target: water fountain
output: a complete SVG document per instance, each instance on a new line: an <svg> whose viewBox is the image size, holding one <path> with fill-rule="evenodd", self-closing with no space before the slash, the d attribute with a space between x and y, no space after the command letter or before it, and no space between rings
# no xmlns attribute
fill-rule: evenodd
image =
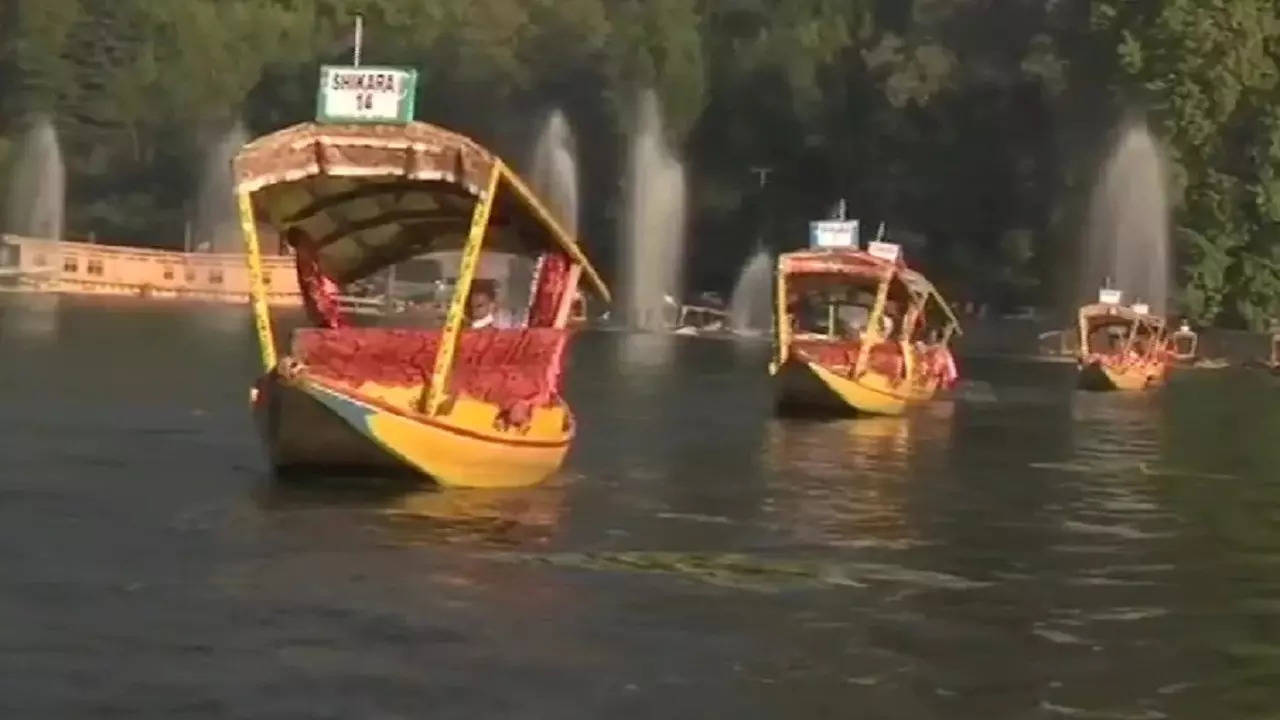
<svg viewBox="0 0 1280 720"><path fill-rule="evenodd" d="M558 109L549 114L535 145L530 180L533 188L566 230L576 236L578 223L578 175L575 138L564 113Z"/></svg>
<svg viewBox="0 0 1280 720"><path fill-rule="evenodd" d="M0 230L28 237L62 240L65 228L65 168L55 126L50 116L38 115L33 118L17 144L18 154L10 168L8 192L3 209L3 223ZM58 330L60 294L43 292L18 295L0 311L0 337L24 338L29 341L55 342Z"/></svg>
<svg viewBox="0 0 1280 720"><path fill-rule="evenodd" d="M235 121L221 133L217 141L210 145L206 154L196 200L193 233L194 248L214 252L242 252L243 248L234 191L234 182L231 165L234 156L249 138L241 121Z"/></svg>
<svg viewBox="0 0 1280 720"><path fill-rule="evenodd" d="M634 132L631 141L626 191L627 201L623 237L626 249L624 257L624 309L632 325L648 329L661 327L665 308L680 296L683 279L686 187L684 168L667 145L657 95L650 90L641 94Z"/></svg>
<svg viewBox="0 0 1280 720"><path fill-rule="evenodd" d="M772 275L773 263L769 252L762 247L756 250L744 266L731 294L729 311L731 328L736 332L749 334L767 330L771 322L772 314Z"/></svg>
<svg viewBox="0 0 1280 720"><path fill-rule="evenodd" d="M1147 302L1153 313L1163 315L1170 311L1168 294L1172 274L1166 177L1161 151L1144 123L1131 121L1123 127L1093 189L1083 243L1082 301L1090 303L1096 299L1098 289L1110 278L1113 287L1125 292L1125 302Z"/></svg>
<svg viewBox="0 0 1280 720"><path fill-rule="evenodd" d="M4 228L7 232L28 237L62 239L64 230L65 190L65 169L56 131L50 117L41 115L34 117L18 145L19 151L10 174L8 195L4 210Z"/></svg>
<svg viewBox="0 0 1280 720"><path fill-rule="evenodd" d="M579 221L579 185L575 137L564 113L556 108L547 117L536 141L530 166L529 180L533 189L561 225L576 238ZM508 289L503 295L503 301L511 310L527 307L529 290L533 273L533 264L522 256L513 256L508 273Z"/></svg>

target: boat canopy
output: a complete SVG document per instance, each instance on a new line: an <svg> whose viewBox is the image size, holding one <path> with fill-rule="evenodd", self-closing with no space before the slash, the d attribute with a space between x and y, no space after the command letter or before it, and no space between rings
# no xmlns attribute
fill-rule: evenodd
<svg viewBox="0 0 1280 720"><path fill-rule="evenodd" d="M461 249L466 244L477 201L483 196L495 171L499 175L484 244L485 250L531 255L556 247L581 267L596 291L608 300L609 291L578 245L522 181L500 159L470 138L426 123L322 125L308 121L259 138L244 146L233 161L236 192L250 195L254 217L280 231L299 226L320 246L319 261L325 273L339 283L354 281L400 261L427 252Z"/></svg>
<svg viewBox="0 0 1280 720"><path fill-rule="evenodd" d="M906 268L899 262L892 262L858 250L846 249L813 251L799 251L780 254L780 270L785 274L838 274L878 278L891 271Z"/></svg>
<svg viewBox="0 0 1280 720"><path fill-rule="evenodd" d="M950 307L931 282L918 272L908 269L901 259L890 261L857 249L829 249L814 251L799 251L781 254L779 259L780 271L785 275L842 275L879 282L896 277L912 296L923 300L925 305L935 305L945 314L947 321L953 325L958 333L960 324Z"/></svg>
<svg viewBox="0 0 1280 720"><path fill-rule="evenodd" d="M1128 324L1139 323L1148 325L1157 330L1164 328L1165 322L1161 317L1136 311L1131 308L1120 305L1105 303L1094 303L1080 308L1079 313L1080 322L1096 327L1111 324Z"/></svg>

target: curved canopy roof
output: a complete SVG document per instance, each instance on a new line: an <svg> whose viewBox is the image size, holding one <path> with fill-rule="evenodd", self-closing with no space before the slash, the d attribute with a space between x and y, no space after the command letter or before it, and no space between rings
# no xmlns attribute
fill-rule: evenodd
<svg viewBox="0 0 1280 720"><path fill-rule="evenodd" d="M779 269L786 274L845 274L859 276L881 276L887 271L904 268L901 264L882 259L860 250L848 249L827 249L825 250L806 250L784 253L779 256Z"/></svg>
<svg viewBox="0 0 1280 720"><path fill-rule="evenodd" d="M484 247L493 251L529 254L557 246L583 267L585 275L601 295L608 298L608 290L577 244L518 176L491 152L469 138L426 123L415 122L402 125L323 125L305 122L259 138L244 146L232 162L237 193L251 193L255 217L281 231L298 225L321 245L320 262L325 272L340 283L358 279L388 265L425 252L459 249L465 244L477 199L484 193L493 171L500 174Z"/></svg>

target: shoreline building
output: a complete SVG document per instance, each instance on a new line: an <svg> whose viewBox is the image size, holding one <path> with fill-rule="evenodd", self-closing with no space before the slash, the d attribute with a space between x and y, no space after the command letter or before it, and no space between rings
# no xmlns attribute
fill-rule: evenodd
<svg viewBox="0 0 1280 720"><path fill-rule="evenodd" d="M248 303L250 296L249 271L246 254L195 252L0 235L0 292L54 293L143 297L164 300L186 300L228 303ZM301 305L293 256L289 255L263 255L262 268L269 303L273 305Z"/></svg>

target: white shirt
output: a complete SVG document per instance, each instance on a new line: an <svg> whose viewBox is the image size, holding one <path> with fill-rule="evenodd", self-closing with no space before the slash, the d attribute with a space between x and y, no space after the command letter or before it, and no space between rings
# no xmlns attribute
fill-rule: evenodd
<svg viewBox="0 0 1280 720"><path fill-rule="evenodd" d="M497 329L506 329L512 327L509 316L502 309L495 312L491 312L482 317L473 320L470 327L474 329L492 328Z"/></svg>

